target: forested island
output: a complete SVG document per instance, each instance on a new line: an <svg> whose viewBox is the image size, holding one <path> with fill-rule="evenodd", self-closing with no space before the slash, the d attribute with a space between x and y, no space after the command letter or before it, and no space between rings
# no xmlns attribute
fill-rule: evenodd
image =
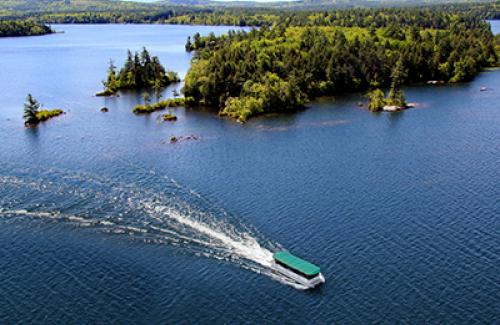
<svg viewBox="0 0 500 325"><path fill-rule="evenodd" d="M187 41L186 50L196 50L192 64L185 79L184 94L194 99L195 104L219 108L221 114L243 121L253 116L264 113L292 111L319 96L329 96L356 91L371 91L371 99L380 99L381 93L372 91L393 85L388 100L396 105L404 105L403 85L434 80L453 83L471 80L482 68L497 66L498 58L495 48L495 40L488 24L473 14L431 10L424 8L406 9L358 9L328 12L307 13L307 20L299 19L293 12L271 27L264 26L249 32L239 31L220 36L196 37ZM372 110L379 110L381 105L372 104Z"/></svg>
<svg viewBox="0 0 500 325"><path fill-rule="evenodd" d="M157 56L151 56L147 49L143 48L141 52L135 52L134 54L129 50L127 54L127 58L122 68L117 72L114 62L110 60L107 76L103 84L105 88L103 91L96 94L98 96L110 96L115 94L122 89L133 89L154 88L157 92L172 83L181 81L176 73L165 69Z"/></svg>
<svg viewBox="0 0 500 325"><path fill-rule="evenodd" d="M32 36L37 36L49 34L53 33L52 29L48 26L44 24L35 22L22 20L10 21L0 21L0 37L9 37Z"/></svg>

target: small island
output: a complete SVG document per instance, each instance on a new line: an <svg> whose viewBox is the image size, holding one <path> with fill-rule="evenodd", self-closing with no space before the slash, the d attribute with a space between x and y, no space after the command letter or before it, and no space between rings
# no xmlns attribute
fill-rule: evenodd
<svg viewBox="0 0 500 325"><path fill-rule="evenodd" d="M0 21L0 37L10 37L33 36L38 36L50 34L54 32L50 27L44 24L32 22L33 21L17 20L15 21L8 20L4 21Z"/></svg>
<svg viewBox="0 0 500 325"><path fill-rule="evenodd" d="M162 117L163 121L172 122L173 122L177 121L177 117L174 115L170 113L169 113L162 115Z"/></svg>
<svg viewBox="0 0 500 325"><path fill-rule="evenodd" d="M101 92L97 93L96 96L111 96L116 94L119 90L126 89L135 89L154 88L156 92L173 83L180 81L177 73L165 69L161 64L158 56L151 56L147 49L143 48L142 53L136 52L134 54L129 50L127 54L127 58L122 68L117 73L113 60L110 59L107 78L103 83L105 89Z"/></svg>
<svg viewBox="0 0 500 325"><path fill-rule="evenodd" d="M40 110L41 104L30 94L28 94L26 101L24 105L24 113L23 117L25 121L25 127L33 127L38 125L39 123L60 115L64 114L64 111L60 109L46 110Z"/></svg>
<svg viewBox="0 0 500 325"><path fill-rule="evenodd" d="M145 99L145 105L137 105L133 108L133 112L137 114L143 114L165 109L167 108L184 107L189 104L192 100L191 98L179 98L171 98L153 103L149 103L149 99Z"/></svg>
<svg viewBox="0 0 500 325"><path fill-rule="evenodd" d="M391 85L389 93L386 99L384 92L379 88L372 89L368 94L369 102L368 109L373 112L385 111L390 112L394 112L404 110L408 108L403 89L403 81L407 74L404 68L404 66L401 60L399 60L393 70L391 76Z"/></svg>

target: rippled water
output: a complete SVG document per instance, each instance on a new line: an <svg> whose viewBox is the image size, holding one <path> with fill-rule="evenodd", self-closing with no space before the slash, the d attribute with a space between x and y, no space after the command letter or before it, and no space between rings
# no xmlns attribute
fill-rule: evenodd
<svg viewBox="0 0 500 325"><path fill-rule="evenodd" d="M395 114L372 114L356 106L362 95L320 100L298 114L258 118L243 126L216 117L212 112L177 109L178 123L159 123L158 114L134 116L130 108L140 100L140 94L129 93L113 99L94 98L110 57L121 63L126 49L150 48L170 68L184 74L191 58L183 52L185 38L197 32L224 31L228 28L188 26L62 26L55 27L66 33L43 37L0 40L0 77L2 106L0 113L0 323L27 321L39 323L127 322L310 323L496 323L500 314L500 213L499 130L500 71L483 72L474 82L465 85L407 88L408 100L419 103L415 109ZM284 247L320 265L328 282L313 292L299 291L274 279L266 264L271 252ZM22 104L28 91L49 107L62 107L69 112L32 130L22 127ZM170 145L168 140L171 135L199 137ZM98 112L104 104L111 109L108 114Z"/></svg>

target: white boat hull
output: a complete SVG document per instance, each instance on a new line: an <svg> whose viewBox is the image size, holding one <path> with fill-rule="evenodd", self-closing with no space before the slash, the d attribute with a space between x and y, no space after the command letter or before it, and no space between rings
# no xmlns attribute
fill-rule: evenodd
<svg viewBox="0 0 500 325"><path fill-rule="evenodd" d="M275 272L285 276L292 282L300 286L304 289L311 289L325 282L325 279L321 273L313 278L309 279L302 276L284 267L273 261L272 263L272 267Z"/></svg>

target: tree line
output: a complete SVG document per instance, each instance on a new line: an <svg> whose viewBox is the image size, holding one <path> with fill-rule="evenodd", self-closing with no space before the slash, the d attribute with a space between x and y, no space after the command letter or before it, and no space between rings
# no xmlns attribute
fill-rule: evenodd
<svg viewBox="0 0 500 325"><path fill-rule="evenodd" d="M48 26L44 24L30 21L0 21L0 37L8 37L31 36L35 36L44 35L48 34L53 33L52 29Z"/></svg>
<svg viewBox="0 0 500 325"><path fill-rule="evenodd" d="M393 24L402 26L417 25L429 28L442 28L458 17L474 16L479 20L500 18L500 1L479 2L477 3L439 4L431 2L412 2L414 7L418 7L418 11L399 6L394 2L381 2L381 6L395 6L391 8L382 8L378 6L371 8L375 1L358 1L357 9L340 8L334 4L314 7L311 2L301 2L281 4L277 3L251 7L243 5L232 6L223 2L187 5L177 5L166 2L160 3L140 3L120 1L89 0L76 4L71 1L27 1L11 0L6 4L0 3L0 17L7 19L26 19L33 21L48 23L149 23L254 26L270 26L281 23L291 26L336 26L381 27ZM433 16L428 12L441 12L440 16Z"/></svg>
<svg viewBox="0 0 500 325"><path fill-rule="evenodd" d="M488 24L470 14L431 11L425 9L379 9L367 10L365 15L358 16L359 9L341 11L341 17L332 18L335 13L308 13L309 17L316 15L319 26L294 24L295 14L270 27L265 26L248 32L234 31L222 36L195 37L187 41L186 50L196 50L192 64L185 79L184 93L197 103L219 108L221 114L244 120L256 114L294 110L316 96L334 95L352 91L374 90L392 85L388 101L402 104L405 96L401 93L402 85L435 80L446 82L461 82L470 80L484 67L496 66L498 62L494 38ZM376 17L384 17L378 23Z"/></svg>

